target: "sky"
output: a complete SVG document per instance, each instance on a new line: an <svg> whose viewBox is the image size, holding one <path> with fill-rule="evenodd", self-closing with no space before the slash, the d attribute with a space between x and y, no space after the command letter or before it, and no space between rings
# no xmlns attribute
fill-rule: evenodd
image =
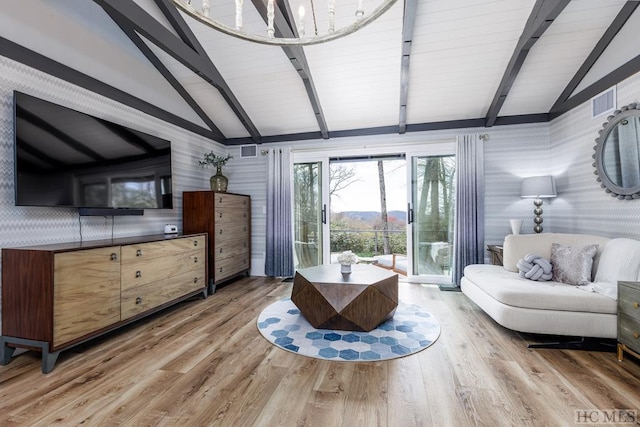
<svg viewBox="0 0 640 427"><path fill-rule="evenodd" d="M337 196L333 196L331 202L331 212L356 211L381 211L380 204L377 161L364 161L362 162L348 162L342 163L345 167L355 169L358 180L339 192ZM406 168L404 160L385 161L385 177L387 200L387 211L396 210L406 211L407 205Z"/></svg>

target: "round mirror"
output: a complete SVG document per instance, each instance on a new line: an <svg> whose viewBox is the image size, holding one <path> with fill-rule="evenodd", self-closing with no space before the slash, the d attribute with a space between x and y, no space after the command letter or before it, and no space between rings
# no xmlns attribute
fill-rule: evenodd
<svg viewBox="0 0 640 427"><path fill-rule="evenodd" d="M614 112L607 120L599 132L599 136L596 140L594 159L593 165L596 169L597 180L607 193L620 199L635 199L640 198L640 105L633 103Z"/></svg>

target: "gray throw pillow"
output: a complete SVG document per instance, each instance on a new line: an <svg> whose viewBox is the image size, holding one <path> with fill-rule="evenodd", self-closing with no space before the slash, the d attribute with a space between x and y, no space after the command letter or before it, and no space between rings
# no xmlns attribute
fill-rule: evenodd
<svg viewBox="0 0 640 427"><path fill-rule="evenodd" d="M559 282L574 285L585 285L591 282L593 259L597 252L599 245L595 244L580 246L569 246L553 243L551 249L551 262L553 269L553 280Z"/></svg>

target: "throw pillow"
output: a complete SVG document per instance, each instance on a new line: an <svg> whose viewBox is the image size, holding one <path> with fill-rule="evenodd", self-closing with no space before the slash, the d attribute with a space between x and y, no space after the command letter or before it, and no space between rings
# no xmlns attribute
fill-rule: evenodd
<svg viewBox="0 0 640 427"><path fill-rule="evenodd" d="M553 280L564 283L574 285L585 285L591 282L593 259L597 252L599 245L595 244L580 246L569 246L553 243L551 249L551 263L553 267Z"/></svg>
<svg viewBox="0 0 640 427"><path fill-rule="evenodd" d="M518 268L520 277L536 281L548 281L552 279L552 267L548 260L547 260L541 256L533 254L527 254L524 258L519 260L516 267Z"/></svg>

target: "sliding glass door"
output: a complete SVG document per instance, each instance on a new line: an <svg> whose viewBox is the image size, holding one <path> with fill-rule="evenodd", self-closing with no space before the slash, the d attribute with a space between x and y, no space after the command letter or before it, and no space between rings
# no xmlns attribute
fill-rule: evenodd
<svg viewBox="0 0 640 427"><path fill-rule="evenodd" d="M323 263L323 224L326 220L326 206L323 202L322 183L322 162L310 162L306 163L295 163L293 168L294 222L294 257L296 269L320 265Z"/></svg>
<svg viewBox="0 0 640 427"><path fill-rule="evenodd" d="M451 283L451 277L454 235L455 195L455 155L437 155L435 156L413 156L412 161L412 205L410 211L409 220L411 224L412 256L412 269L413 275L430 282L441 283Z"/></svg>

